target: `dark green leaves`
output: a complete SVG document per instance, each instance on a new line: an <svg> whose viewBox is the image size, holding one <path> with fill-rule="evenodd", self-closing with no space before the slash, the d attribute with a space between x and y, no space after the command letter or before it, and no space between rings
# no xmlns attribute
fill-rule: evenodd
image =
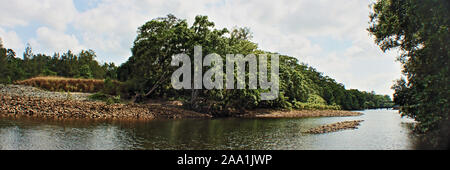
<svg viewBox="0 0 450 170"><path fill-rule="evenodd" d="M370 17L371 19L370 33L376 37L375 42L385 51L390 49L399 47L402 52L399 58L403 65L403 71L407 80L401 79L392 87L395 91L394 98L395 103L401 106L401 113L414 118L421 123L417 127L417 131L426 132L435 129L446 129L442 125L448 126L449 122L448 116L449 110L450 85L449 76L449 58L450 51L448 47L450 38L449 24L450 18L449 14L450 6L450 2L446 0L430 0L426 1L418 0L400 0L396 1L386 0L381 0L373 5L373 12Z"/></svg>

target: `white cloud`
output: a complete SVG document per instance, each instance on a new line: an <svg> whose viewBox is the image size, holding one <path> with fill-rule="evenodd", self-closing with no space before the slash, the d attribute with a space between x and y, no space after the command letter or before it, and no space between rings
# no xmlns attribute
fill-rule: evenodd
<svg viewBox="0 0 450 170"><path fill-rule="evenodd" d="M12 49L22 49L24 48L23 43L19 36L18 36L16 32L12 31L5 31L4 29L0 28L0 37L2 41L4 47Z"/></svg>
<svg viewBox="0 0 450 170"><path fill-rule="evenodd" d="M66 52L67 50L71 50L75 52L78 52L85 48L83 46L79 44L78 39L73 35L68 35L62 32L45 27L40 27L36 32L37 37L34 39L30 39L30 44L33 48L35 53L36 52L40 52L48 54L52 54L54 52Z"/></svg>
<svg viewBox="0 0 450 170"><path fill-rule="evenodd" d="M74 5L72 0L41 0L37 1L35 0L31 1L27 0L2 0L0 7L0 26L14 27L15 26L26 26L32 22L38 22L43 24L48 25L55 29L62 30L66 28L67 24L71 22L76 15L77 12Z"/></svg>

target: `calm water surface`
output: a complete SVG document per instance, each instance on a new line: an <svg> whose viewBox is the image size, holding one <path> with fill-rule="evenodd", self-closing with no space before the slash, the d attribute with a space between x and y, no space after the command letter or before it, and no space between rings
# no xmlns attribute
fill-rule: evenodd
<svg viewBox="0 0 450 170"><path fill-rule="evenodd" d="M350 149L354 150L365 149L416 149L416 138L411 131L414 121L407 118L401 118L397 111L391 110L365 110L363 116L351 117L319 118L285 119L237 119L233 118L225 119L199 120L160 120L148 122L109 122L87 121L49 121L22 119L0 118L0 149L43 149L47 150L60 149L90 149L99 150L157 149L163 150L172 149L275 149L289 150L308 149L314 150L319 149ZM348 130L325 134L306 134L301 132L317 126L348 120L364 120L357 130Z"/></svg>

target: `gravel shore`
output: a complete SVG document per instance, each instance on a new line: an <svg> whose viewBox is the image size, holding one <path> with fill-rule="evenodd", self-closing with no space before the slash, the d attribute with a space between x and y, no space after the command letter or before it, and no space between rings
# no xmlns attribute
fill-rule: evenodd
<svg viewBox="0 0 450 170"><path fill-rule="evenodd" d="M91 94L85 93L71 93L69 98L67 93L59 92L49 92L32 87L17 85L0 85L0 116L15 117L32 117L52 119L96 119L129 120L141 120L164 119L193 118L209 118L212 116L183 109L183 108L172 105L166 105L154 103L148 104L115 104L109 105L103 102L90 101L87 97Z"/></svg>
<svg viewBox="0 0 450 170"><path fill-rule="evenodd" d="M17 85L6 85L0 84L0 94L8 96L32 97L39 98L63 99L67 99L69 98L73 100L84 101L89 101L88 96L92 95L90 94L92 93L75 93L57 92L53 92L42 90L41 89L29 86Z"/></svg>

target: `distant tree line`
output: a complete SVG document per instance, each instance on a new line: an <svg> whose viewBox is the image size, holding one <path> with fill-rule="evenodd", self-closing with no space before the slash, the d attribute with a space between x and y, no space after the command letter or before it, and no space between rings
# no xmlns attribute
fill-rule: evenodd
<svg viewBox="0 0 450 170"><path fill-rule="evenodd" d="M50 56L43 54L33 54L31 46L28 44L22 58L17 57L15 52L13 50L4 48L2 44L0 44L0 82L5 84L38 76L55 76L76 78L97 79L103 79L107 78L116 79L118 74L116 73L117 67L112 63L106 63L102 65L96 61L96 53L92 50L84 50L77 54L75 54L71 51L62 54L56 53L52 56Z"/></svg>

